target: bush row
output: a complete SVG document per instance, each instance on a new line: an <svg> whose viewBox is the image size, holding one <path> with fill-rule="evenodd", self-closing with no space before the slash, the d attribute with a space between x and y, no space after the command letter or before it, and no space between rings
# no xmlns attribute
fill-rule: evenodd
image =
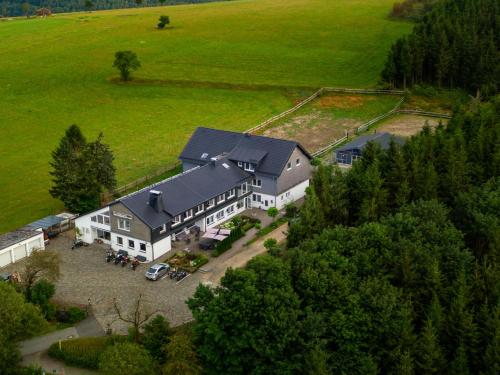
<svg viewBox="0 0 500 375"><path fill-rule="evenodd" d="M99 365L99 357L108 346L113 345L118 342L122 342L127 340L127 336L104 336L102 337L86 337L67 340L61 342L61 347L59 347L59 342L52 344L49 349L48 354L53 358L63 361L65 364L90 369L98 369Z"/></svg>
<svg viewBox="0 0 500 375"><path fill-rule="evenodd" d="M231 248L233 243L244 236L246 232L240 227L238 227L231 231L231 232L229 236L225 239L219 242L218 242L212 255L216 257L220 255Z"/></svg>

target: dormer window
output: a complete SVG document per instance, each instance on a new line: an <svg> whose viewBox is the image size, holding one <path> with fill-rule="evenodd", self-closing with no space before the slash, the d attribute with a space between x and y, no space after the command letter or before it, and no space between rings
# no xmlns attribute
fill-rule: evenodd
<svg viewBox="0 0 500 375"><path fill-rule="evenodd" d="M239 161L238 163L238 167L243 167L243 162Z"/></svg>
<svg viewBox="0 0 500 375"><path fill-rule="evenodd" d="M215 199L213 198L211 199L207 202L207 208L210 208L214 206L215 204Z"/></svg>
<svg viewBox="0 0 500 375"><path fill-rule="evenodd" d="M235 190L234 188L230 190L228 194L228 198L231 198L235 196Z"/></svg>
<svg viewBox="0 0 500 375"><path fill-rule="evenodd" d="M192 217L193 215L193 209L190 209L186 211L185 214L185 219L188 219Z"/></svg>
<svg viewBox="0 0 500 375"><path fill-rule="evenodd" d="M255 187L261 187L262 185L262 180L258 179L253 179L252 181L252 185Z"/></svg>
<svg viewBox="0 0 500 375"><path fill-rule="evenodd" d="M242 184L241 187L241 193L243 194L247 192L247 184L246 182Z"/></svg>
<svg viewBox="0 0 500 375"><path fill-rule="evenodd" d="M203 212L204 210L203 204L199 205L194 209L195 216L196 215L197 215Z"/></svg>
<svg viewBox="0 0 500 375"><path fill-rule="evenodd" d="M203 159L207 159L208 157L208 153L202 153L201 158Z"/></svg>
<svg viewBox="0 0 500 375"><path fill-rule="evenodd" d="M246 162L244 164L244 170L253 172L254 170L255 172L255 164Z"/></svg>
<svg viewBox="0 0 500 375"><path fill-rule="evenodd" d="M225 198L225 196L226 195L222 194L218 196L217 197L217 203L219 203L224 202Z"/></svg>
<svg viewBox="0 0 500 375"><path fill-rule="evenodd" d="M160 229L159 233L162 234L166 232L167 228L166 224L163 224L160 228Z"/></svg>
<svg viewBox="0 0 500 375"><path fill-rule="evenodd" d="M173 220L173 224L172 225L174 226L180 224L182 220L182 215L178 215L176 216L175 216Z"/></svg>

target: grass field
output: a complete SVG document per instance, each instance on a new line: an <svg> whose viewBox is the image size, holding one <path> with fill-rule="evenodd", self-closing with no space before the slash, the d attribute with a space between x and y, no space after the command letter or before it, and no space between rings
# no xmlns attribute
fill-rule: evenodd
<svg viewBox="0 0 500 375"><path fill-rule="evenodd" d="M0 232L19 226L63 208L46 193L50 185L48 170L49 155L68 126L77 122L88 138L94 138L101 131L115 152L119 183L124 184L173 161L196 126L202 125L225 129L244 130L289 107L318 87L326 85L334 86L367 87L375 85L389 46L397 37L409 31L412 25L386 18L394 0L255 0L58 15L44 19L20 19L0 22L0 208ZM116 72L111 68L114 51L130 49L138 54L143 66L137 73L135 83L125 85L115 82ZM172 28L162 31L155 29L158 17L163 14L171 16Z"/></svg>
<svg viewBox="0 0 500 375"><path fill-rule="evenodd" d="M313 153L343 137L346 131L354 135L354 130L367 121L391 110L400 101L400 96L389 95L343 94L327 93L309 103L290 115L259 132L264 135L272 137L289 139L299 141L309 152Z"/></svg>

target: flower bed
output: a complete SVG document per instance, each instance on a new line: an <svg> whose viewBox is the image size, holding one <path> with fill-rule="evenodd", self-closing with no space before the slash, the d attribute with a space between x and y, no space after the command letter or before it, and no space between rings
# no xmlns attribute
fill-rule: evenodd
<svg viewBox="0 0 500 375"><path fill-rule="evenodd" d="M166 259L164 262L175 268L180 268L187 271L187 272L192 273L196 272L198 269L209 261L207 257L201 254L192 254L184 252L179 252L174 255Z"/></svg>

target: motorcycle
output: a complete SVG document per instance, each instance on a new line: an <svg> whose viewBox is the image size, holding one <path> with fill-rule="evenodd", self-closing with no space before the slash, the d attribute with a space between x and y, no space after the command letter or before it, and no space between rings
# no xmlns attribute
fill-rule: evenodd
<svg viewBox="0 0 500 375"><path fill-rule="evenodd" d="M169 274L170 279L173 279L177 277L177 271L174 269L173 268Z"/></svg>
<svg viewBox="0 0 500 375"><path fill-rule="evenodd" d="M129 257L126 255L124 255L121 259L121 263L122 267L125 267L126 265L129 261Z"/></svg>
<svg viewBox="0 0 500 375"><path fill-rule="evenodd" d="M106 262L109 263L116 258L115 257L115 256L113 252L109 251L108 250L106 257Z"/></svg>
<svg viewBox="0 0 500 375"><path fill-rule="evenodd" d="M74 241L72 246L71 249L74 250L76 248L81 247L85 247L89 246L89 245L80 239Z"/></svg>
<svg viewBox="0 0 500 375"><path fill-rule="evenodd" d="M137 267L140 263L137 259L134 259L131 264L130 267L131 269L135 271Z"/></svg>
<svg viewBox="0 0 500 375"><path fill-rule="evenodd" d="M179 270L181 271L178 271L176 276L176 280L179 281L186 277L187 276L187 272L183 270Z"/></svg>
<svg viewBox="0 0 500 375"><path fill-rule="evenodd" d="M114 264L116 265L121 262L121 261L124 256L123 254L118 254L114 259Z"/></svg>

